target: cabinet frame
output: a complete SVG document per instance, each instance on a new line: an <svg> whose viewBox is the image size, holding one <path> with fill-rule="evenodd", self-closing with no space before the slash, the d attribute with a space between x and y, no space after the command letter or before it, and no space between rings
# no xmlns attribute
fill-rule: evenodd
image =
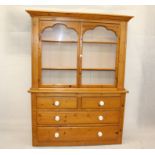
<svg viewBox="0 0 155 155"><path fill-rule="evenodd" d="M58 12L38 10L25 10L30 14L32 21L32 86L29 91L31 95L32 123L32 146L63 146L84 145L107 144L122 144L123 127L124 117L125 100L127 91L124 87L125 68L126 46L127 23L133 16L99 14L91 13L82 13L62 12ZM41 85L41 73L42 63L40 32L42 32L46 27L53 26L58 23L63 24L67 24L67 28L76 29L78 34L77 47L77 69L76 67L77 75L76 77L77 81L77 87L73 86L64 85L58 86L60 85ZM117 42L111 42L117 45L115 67L112 71L115 71L115 80L116 82L114 86L106 85L87 85L81 86L81 73L82 69L88 71L92 70L92 68L82 68L82 60L80 56L82 53L82 46L83 36L84 32L88 29L93 29L96 25L100 25L105 27L113 31L117 34ZM55 125L50 124L48 125L42 123L38 124L37 121L38 118L37 113L40 109L43 111L53 111L58 113L65 112L67 116L69 112L78 112L80 111L87 112L89 116L93 117L90 111L98 112L102 110L106 112L107 111L119 111L119 123L111 123L107 122L107 124L98 123L96 124L92 122L89 124L86 123L81 125L82 117L78 124L72 124L68 123L64 124L59 123ZM54 135L55 131L59 132L63 134L60 140L53 137L51 139L51 134ZM52 106L56 106L52 103L60 98L65 98L60 100L63 106L55 107ZM53 69L55 70L59 69L60 70L75 70L75 68L50 68L44 68L47 70ZM106 138L97 136L97 132L98 132L103 130L107 131L104 137ZM106 106L104 107L100 107L100 97ZM111 68L103 68L107 71L111 71ZM95 68L96 71L100 71L102 68ZM45 42L50 42L50 40L41 40ZM76 101L71 100L76 97ZM41 97L41 101L37 100ZM84 103L87 106L83 107ZM66 139L66 132L68 136ZM84 97L86 99L83 101ZM74 104L76 102L76 107ZM72 132L70 135L70 130ZM90 140L88 139L92 136ZM109 133L109 129L111 130Z"/></svg>
<svg viewBox="0 0 155 155"><path fill-rule="evenodd" d="M63 87L61 88L66 87L68 88L69 87L75 88L78 82L78 78L79 79L77 72L76 74L76 84L74 85L66 85L60 84L62 85L54 84L46 85L48 84L42 84L42 49L41 42L42 42L41 38L41 34L45 29L51 27L49 28L53 28L55 25L59 24L63 25L68 28L71 29L72 29L76 32L78 37L77 42L77 65L76 63L77 68L75 70L77 71L78 69L78 59L79 53L78 55L80 44L79 46L79 41L80 35L79 37L80 29L79 24L76 22L70 22L54 21L42 21L40 22L39 33L39 55L38 59L39 63L39 79L38 84L39 82L39 87L44 88L56 87L55 88Z"/></svg>
<svg viewBox="0 0 155 155"><path fill-rule="evenodd" d="M78 22L60 21L50 20L52 21L47 20L49 21L40 21L39 24L39 36L38 62L38 67L39 65L38 72L38 86L41 88L113 88L117 87L118 77L119 59L120 39L120 24L117 23L117 24L101 22L92 23L90 22ZM70 29L73 29L77 34L78 39L77 42L77 64L75 69L73 68L64 68L60 69L54 68L53 70L75 70L76 72L76 81L75 85L71 84L72 85L65 84L67 85L61 84L42 84L42 47L41 45L42 41L51 42L58 42L55 40L41 40L41 34L45 29L50 27L51 28L58 24L60 24ZM106 30L110 30L116 34L117 40L116 42L101 42L101 44L116 44L116 52L115 67L114 69L108 68L104 68L102 69L98 68L92 69L94 68L88 68L83 69L82 66L82 57L79 56L83 54L83 43L88 43L84 41L83 40L83 36L86 31L91 30L99 26L108 29ZM115 73L115 83L113 84L82 84L82 70L90 70L114 71ZM51 70L53 69L51 68L47 68L47 70ZM65 44L65 41L57 41L60 42L64 42ZM93 41L89 43L94 43ZM94 42L97 43L99 42Z"/></svg>

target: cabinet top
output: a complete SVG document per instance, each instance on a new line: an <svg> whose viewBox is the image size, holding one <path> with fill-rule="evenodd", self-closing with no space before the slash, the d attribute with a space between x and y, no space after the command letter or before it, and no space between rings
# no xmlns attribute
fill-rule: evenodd
<svg viewBox="0 0 155 155"><path fill-rule="evenodd" d="M91 13L87 13L73 12L57 12L53 11L41 10L33 10L27 9L26 12L27 12L32 16L30 17L39 16L47 16L62 17L74 18L81 19L88 19L101 20L105 19L110 20L128 21L132 18L134 17L132 16L122 15L106 14Z"/></svg>

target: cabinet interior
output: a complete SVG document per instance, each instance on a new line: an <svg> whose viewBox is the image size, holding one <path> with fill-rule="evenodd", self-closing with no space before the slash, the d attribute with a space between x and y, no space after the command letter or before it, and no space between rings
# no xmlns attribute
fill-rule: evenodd
<svg viewBox="0 0 155 155"><path fill-rule="evenodd" d="M79 26L80 32L72 23L72 27L69 27L67 23L58 23L48 27L47 27L42 31L40 35L41 59L41 74L40 81L41 86L46 86L53 87L57 86L62 87L66 86L67 87L116 87L116 79L117 73L116 66L117 58L116 60L118 42L117 40L117 36L115 32L103 26L96 24L92 27L91 25L87 24L87 28L84 27L85 23L81 23L77 26Z"/></svg>

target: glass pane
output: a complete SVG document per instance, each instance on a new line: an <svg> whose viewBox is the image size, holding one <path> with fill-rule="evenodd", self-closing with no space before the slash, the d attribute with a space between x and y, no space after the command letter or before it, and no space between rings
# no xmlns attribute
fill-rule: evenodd
<svg viewBox="0 0 155 155"><path fill-rule="evenodd" d="M83 68L115 68L116 51L116 45L110 44L94 44L84 43L83 46L83 62L82 64Z"/></svg>
<svg viewBox="0 0 155 155"><path fill-rule="evenodd" d="M42 40L53 40L62 41L66 40L67 42L67 40L72 41L70 40L75 41L77 41L77 34L73 29L69 29L64 25L60 24L56 24L54 27L46 28L43 32L41 38L42 36Z"/></svg>
<svg viewBox="0 0 155 155"><path fill-rule="evenodd" d="M117 43L116 45L117 39L116 34L112 31L109 30L104 27L99 26L93 29L89 30L88 30L84 33L83 40L83 50L82 67L83 71L82 72L82 84L86 84L95 85L95 84L100 85L104 85L108 84L113 85L115 84L115 69L116 57L116 53ZM89 70L84 70L84 69L88 69Z"/></svg>
<svg viewBox="0 0 155 155"><path fill-rule="evenodd" d="M97 26L97 27L91 30L86 31L84 34L83 41L105 41L116 42L117 40L116 34L112 31L111 30L107 30L106 28L99 26Z"/></svg>
<svg viewBox="0 0 155 155"><path fill-rule="evenodd" d="M71 85L76 83L76 71L72 70L74 71L70 70L72 71L66 70L68 71L64 70L66 71L60 70L43 70L42 72L43 76L42 80L43 84L51 85L49 84L53 83L51 84L56 84L60 85L62 84L67 85L71 84Z"/></svg>
<svg viewBox="0 0 155 155"><path fill-rule="evenodd" d="M42 45L42 67L44 68L48 67L55 68L76 68L77 60L77 44L75 43L59 43L43 42Z"/></svg>
<svg viewBox="0 0 155 155"><path fill-rule="evenodd" d="M91 84L89 85L98 84L98 85L109 84L114 85L115 79L115 72L113 71L82 71L82 84Z"/></svg>
<svg viewBox="0 0 155 155"><path fill-rule="evenodd" d="M69 29L65 26L61 24L56 24L54 27L45 29L41 36L42 44L42 84L60 84L66 84L64 85L72 84L76 85L76 79L77 59L77 38L78 40L77 34L73 29Z"/></svg>

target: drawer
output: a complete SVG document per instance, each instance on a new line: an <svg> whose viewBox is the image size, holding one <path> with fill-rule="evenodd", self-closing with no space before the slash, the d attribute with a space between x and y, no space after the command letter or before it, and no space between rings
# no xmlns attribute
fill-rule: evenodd
<svg viewBox="0 0 155 155"><path fill-rule="evenodd" d="M37 134L38 142L49 143L56 142L60 141L59 142L63 141L68 142L80 141L82 142L87 141L91 142L92 140L93 142L98 141L102 142L106 140L115 140L118 138L119 134L119 130L118 126L105 126L103 127L55 127L37 127Z"/></svg>
<svg viewBox="0 0 155 155"><path fill-rule="evenodd" d="M107 107L107 109L110 108L108 109L113 108L119 108L121 104L121 101L119 95L118 97L116 96L111 96L113 97L107 96L107 97L106 96L102 97L82 97L82 108L91 108L89 109L94 108L106 109Z"/></svg>
<svg viewBox="0 0 155 155"><path fill-rule="evenodd" d="M47 112L39 110L38 109L37 116L37 123L40 124L45 124L52 125L52 124L56 125L75 124L90 124L97 123L95 124L108 123L119 123L119 119L120 113L119 111L89 111L85 112L81 111L75 112Z"/></svg>
<svg viewBox="0 0 155 155"><path fill-rule="evenodd" d="M42 108L42 109L46 108L51 109L62 109L69 108L67 109L77 108L77 98L75 97L58 97L50 96L52 97L48 96L46 97L40 96L38 96L37 99L37 108Z"/></svg>

